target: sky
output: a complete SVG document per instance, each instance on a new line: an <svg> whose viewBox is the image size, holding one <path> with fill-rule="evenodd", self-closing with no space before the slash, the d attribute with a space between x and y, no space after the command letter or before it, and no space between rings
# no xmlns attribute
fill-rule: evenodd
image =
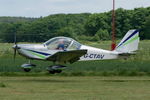
<svg viewBox="0 0 150 100"><path fill-rule="evenodd" d="M47 16L51 14L66 13L66 14L71 13L98 13L110 11L112 8L112 0L0 0L0 16L15 16L30 17L34 17ZM116 0L116 8L132 9L140 7L150 7L150 0Z"/></svg>

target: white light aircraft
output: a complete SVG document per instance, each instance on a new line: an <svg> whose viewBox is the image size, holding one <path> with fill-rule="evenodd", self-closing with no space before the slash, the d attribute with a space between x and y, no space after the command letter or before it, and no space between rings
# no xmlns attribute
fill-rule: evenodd
<svg viewBox="0 0 150 100"><path fill-rule="evenodd" d="M139 38L139 31L137 30L129 30L121 41L113 51L105 50L89 46L83 45L71 38L65 37L57 37L53 38L42 44L17 44L16 41L16 37L15 40L15 44L13 47L14 51L14 59L16 55L16 51L18 51L19 54L29 59L29 63L25 64L24 63L21 67L25 70L23 71L29 72L32 68L33 67L37 65L35 65L30 63L30 60L39 60L50 61L54 62L54 65L48 67L47 69L50 73L54 74L55 73L59 73L67 66L63 66L67 63L73 63L79 61L84 61L101 60L114 59L118 59L123 56L127 56L133 54L138 50Z"/></svg>

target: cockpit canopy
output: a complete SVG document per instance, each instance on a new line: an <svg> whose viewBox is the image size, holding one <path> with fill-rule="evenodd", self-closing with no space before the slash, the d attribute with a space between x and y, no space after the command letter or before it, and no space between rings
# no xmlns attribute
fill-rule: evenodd
<svg viewBox="0 0 150 100"><path fill-rule="evenodd" d="M46 45L47 46L49 50L76 50L80 49L81 45L80 43L76 41L71 38L65 37L57 37L53 38L44 43L44 45Z"/></svg>

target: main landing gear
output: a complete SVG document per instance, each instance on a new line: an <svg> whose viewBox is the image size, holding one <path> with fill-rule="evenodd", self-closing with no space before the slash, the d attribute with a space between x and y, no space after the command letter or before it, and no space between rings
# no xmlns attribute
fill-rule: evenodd
<svg viewBox="0 0 150 100"><path fill-rule="evenodd" d="M66 66L58 65L52 65L54 66L49 66L47 69L47 70L50 74L61 73L62 71L62 69L66 68Z"/></svg>

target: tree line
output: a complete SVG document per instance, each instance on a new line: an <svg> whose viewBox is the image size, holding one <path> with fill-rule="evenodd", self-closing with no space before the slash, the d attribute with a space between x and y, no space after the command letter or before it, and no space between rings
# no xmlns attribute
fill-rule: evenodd
<svg viewBox="0 0 150 100"><path fill-rule="evenodd" d="M45 17L35 18L15 17L0 17L0 42L13 42L14 40L14 35L15 33L17 37L17 41L22 42L43 42L53 37L60 36L64 36L71 37L77 40L100 41L98 40L110 40L111 38L112 11L108 11L110 12L101 13L97 13L91 14L92 13L71 14L60 14L50 15ZM139 29L140 31L140 35L141 39L150 39L150 7L146 7L148 8L136 8L133 10L128 10L121 8L117 9L116 12L116 35L117 39L119 39L123 37L129 29Z"/></svg>

